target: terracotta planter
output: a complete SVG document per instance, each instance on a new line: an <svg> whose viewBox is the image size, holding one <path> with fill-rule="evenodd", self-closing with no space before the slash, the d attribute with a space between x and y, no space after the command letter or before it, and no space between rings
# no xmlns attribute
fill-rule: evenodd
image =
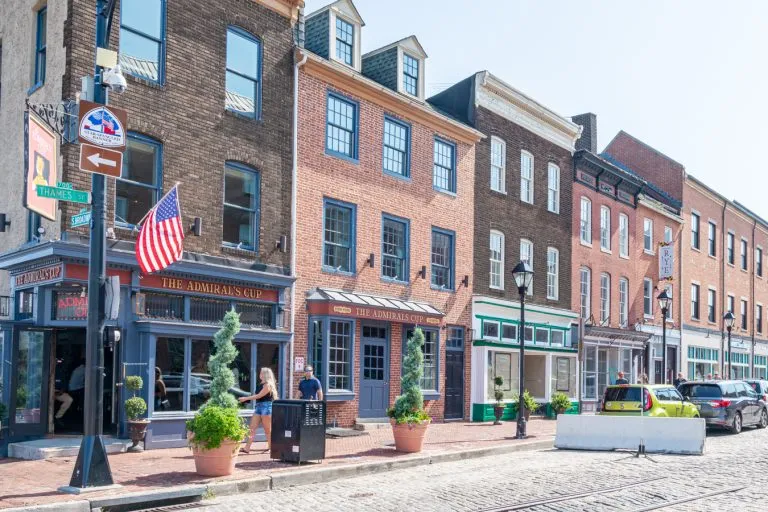
<svg viewBox="0 0 768 512"><path fill-rule="evenodd" d="M391 420L396 451L408 453L416 453L422 451L423 442L429 422L429 421L413 424L397 424L395 420Z"/></svg>
<svg viewBox="0 0 768 512"><path fill-rule="evenodd" d="M151 421L145 419L143 420L136 420L128 421L128 425L129 437L133 444L127 449L131 452L141 451L144 449L138 445L145 439L146 431Z"/></svg>
<svg viewBox="0 0 768 512"><path fill-rule="evenodd" d="M222 442L221 447L210 450L199 448L193 446L192 448L197 474L204 476L226 476L232 474L234 470L240 445L240 441L233 441L227 440Z"/></svg>
<svg viewBox="0 0 768 512"><path fill-rule="evenodd" d="M560 408L555 410L555 418L562 414L566 411L566 408Z"/></svg>
<svg viewBox="0 0 768 512"><path fill-rule="evenodd" d="M496 425L502 425L501 421L500 421L503 415L504 411L506 407L505 405L500 405L498 406L494 406L494 414L495 420L493 424Z"/></svg>

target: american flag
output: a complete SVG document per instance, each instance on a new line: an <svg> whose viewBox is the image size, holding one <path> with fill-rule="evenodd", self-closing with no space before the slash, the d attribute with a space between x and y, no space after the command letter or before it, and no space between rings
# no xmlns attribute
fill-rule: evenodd
<svg viewBox="0 0 768 512"><path fill-rule="evenodd" d="M148 274L162 270L182 258L184 234L178 196L178 186L174 186L157 204L149 213L141 228L136 245L136 256L143 274Z"/></svg>

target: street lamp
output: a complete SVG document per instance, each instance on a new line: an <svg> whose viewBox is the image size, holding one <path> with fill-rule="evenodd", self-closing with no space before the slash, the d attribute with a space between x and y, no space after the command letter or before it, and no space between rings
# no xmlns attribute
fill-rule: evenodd
<svg viewBox="0 0 768 512"><path fill-rule="evenodd" d="M667 314L673 298L668 294L666 289L659 294L657 298L662 314L662 368L663 366L662 375L662 383L667 384L667 360L666 337L666 324Z"/></svg>
<svg viewBox="0 0 768 512"><path fill-rule="evenodd" d="M728 338L728 379L732 379L731 366L732 355L731 352L731 333L735 318L734 314L729 310L723 317L727 332Z"/></svg>
<svg viewBox="0 0 768 512"><path fill-rule="evenodd" d="M534 273L530 265L526 261L521 261L512 269L512 274L520 295L520 301L521 309L520 313L519 338L520 351L519 352L519 396L517 426L517 439L522 439L526 438L526 421L524 415L524 382L525 330L525 296L533 278Z"/></svg>

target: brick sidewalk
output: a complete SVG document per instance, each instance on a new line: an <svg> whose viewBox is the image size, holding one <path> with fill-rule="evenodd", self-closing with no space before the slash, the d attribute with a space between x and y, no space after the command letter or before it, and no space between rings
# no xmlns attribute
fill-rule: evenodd
<svg viewBox="0 0 768 512"><path fill-rule="evenodd" d="M123 488L103 493L88 493L88 498L99 496L166 488L179 485L204 483L213 480L198 476L194 471L194 461L188 448L177 448L111 455L109 459L115 483L121 484ZM0 458L0 509L81 499L82 497L58 493L57 488L68 484L75 461L75 457L28 461ZM501 426L493 426L488 423L444 423L430 425L425 441L424 454L452 452L519 442L514 440L515 422L506 422ZM394 451L391 427L369 431L363 436L327 440L325 460L320 464L304 464L301 468L371 462L405 456ZM237 480L295 470L297 465L273 461L258 450L267 448L265 443L255 443L251 455L239 455L234 475L216 480ZM528 426L528 435L535 441L550 439L555 435L556 422L542 419L532 419Z"/></svg>

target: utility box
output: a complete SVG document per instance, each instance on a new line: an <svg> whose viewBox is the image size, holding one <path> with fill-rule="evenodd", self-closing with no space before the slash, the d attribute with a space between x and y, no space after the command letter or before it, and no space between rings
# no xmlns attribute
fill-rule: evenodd
<svg viewBox="0 0 768 512"><path fill-rule="evenodd" d="M289 462L321 461L325 457L326 402L322 401L296 400L275 400L272 409L271 458Z"/></svg>

